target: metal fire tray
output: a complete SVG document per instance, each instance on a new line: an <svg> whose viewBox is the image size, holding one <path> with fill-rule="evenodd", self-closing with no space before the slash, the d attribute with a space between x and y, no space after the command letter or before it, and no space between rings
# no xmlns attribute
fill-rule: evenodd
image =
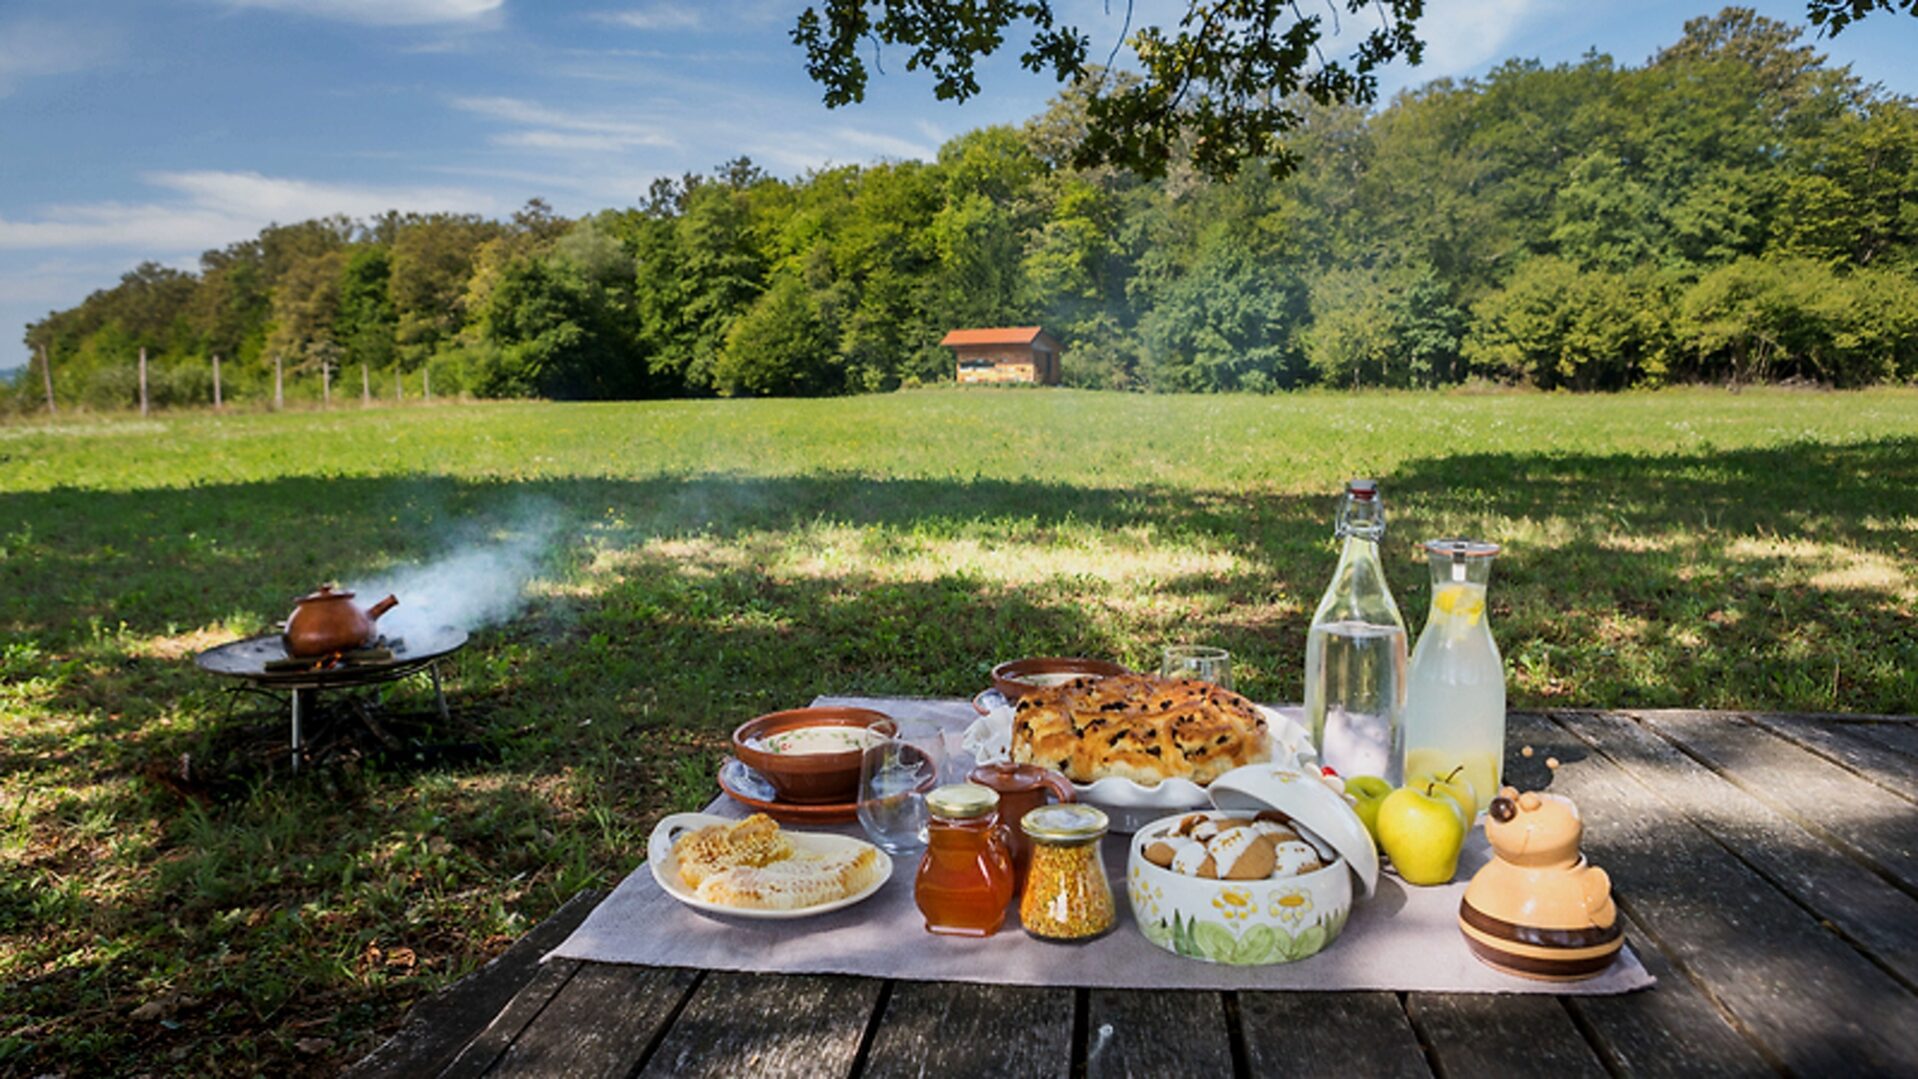
<svg viewBox="0 0 1918 1079"><path fill-rule="evenodd" d="M390 659L370 662L355 662L322 669L269 670L268 664L289 660L280 633L267 633L207 649L196 656L196 663L203 669L214 674L243 679L261 687L293 690L345 688L390 682L427 668L432 663L462 648L469 641L466 631L448 626L423 632L411 630L405 638L386 643L393 653Z"/></svg>

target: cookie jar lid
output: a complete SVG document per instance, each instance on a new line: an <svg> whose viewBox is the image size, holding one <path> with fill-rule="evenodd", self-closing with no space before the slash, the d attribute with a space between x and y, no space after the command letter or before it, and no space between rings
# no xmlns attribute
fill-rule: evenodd
<svg viewBox="0 0 1918 1079"><path fill-rule="evenodd" d="M1214 780L1208 789L1213 806L1223 811L1254 811L1274 809L1303 825L1332 846L1359 878L1364 896L1369 897L1375 892L1379 869L1378 854L1372 838L1351 806L1319 779L1269 762L1239 767Z"/></svg>

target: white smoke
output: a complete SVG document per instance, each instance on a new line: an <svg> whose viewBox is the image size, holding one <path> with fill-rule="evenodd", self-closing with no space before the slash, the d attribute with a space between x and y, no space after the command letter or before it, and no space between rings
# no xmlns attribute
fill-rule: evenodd
<svg viewBox="0 0 1918 1079"><path fill-rule="evenodd" d="M556 513L519 513L511 528L495 527L426 565L399 566L350 584L358 605L366 608L392 593L400 602L378 620L379 632L388 637L424 636L441 627L450 626L468 631L503 622L517 614L525 602L527 585L535 578L564 529Z"/></svg>

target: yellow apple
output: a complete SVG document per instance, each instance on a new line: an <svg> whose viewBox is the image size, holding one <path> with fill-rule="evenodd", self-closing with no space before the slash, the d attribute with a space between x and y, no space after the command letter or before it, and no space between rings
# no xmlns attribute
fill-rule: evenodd
<svg viewBox="0 0 1918 1079"><path fill-rule="evenodd" d="M1435 779L1394 790L1378 805L1378 843L1403 881L1416 885L1438 885L1452 880L1467 830L1467 821L1453 795L1441 789Z"/></svg>

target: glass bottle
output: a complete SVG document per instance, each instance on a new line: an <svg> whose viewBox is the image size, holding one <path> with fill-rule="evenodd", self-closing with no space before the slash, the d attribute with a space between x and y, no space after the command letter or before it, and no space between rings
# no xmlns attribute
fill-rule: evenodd
<svg viewBox="0 0 1918 1079"><path fill-rule="evenodd" d="M1014 871L1011 859L996 826L997 792L977 784L963 783L937 787L924 798L930 815L928 841L915 878L915 899L930 933L979 937L993 935L1002 925L1014 892Z"/></svg>
<svg viewBox="0 0 1918 1079"><path fill-rule="evenodd" d="M1021 893L1020 914L1022 926L1031 936L1054 941L1086 941L1107 932L1117 922L1114 901L1102 858L1101 841L1110 826L1107 814L1095 807L1075 803L1041 807L1026 814L1020 825L1031 843L1030 868Z"/></svg>
<svg viewBox="0 0 1918 1079"><path fill-rule="evenodd" d="M1340 558L1332 580L1318 606L1308 635L1304 694L1307 722L1323 762L1344 776L1375 775L1397 785L1401 780L1398 736L1406 697L1407 635L1404 621L1390 592L1380 560L1379 545L1385 530L1385 516L1376 480L1356 479L1349 482L1339 511L1335 534L1344 540Z"/></svg>
<svg viewBox="0 0 1918 1079"><path fill-rule="evenodd" d="M1432 585L1431 611L1412 655L1403 740L1404 775L1410 779L1434 773L1444 778L1459 768L1472 786L1478 809L1484 810L1501 786L1505 735L1505 682L1501 657L1486 618L1486 595L1492 563L1500 548L1494 543L1457 539L1426 541Z"/></svg>

